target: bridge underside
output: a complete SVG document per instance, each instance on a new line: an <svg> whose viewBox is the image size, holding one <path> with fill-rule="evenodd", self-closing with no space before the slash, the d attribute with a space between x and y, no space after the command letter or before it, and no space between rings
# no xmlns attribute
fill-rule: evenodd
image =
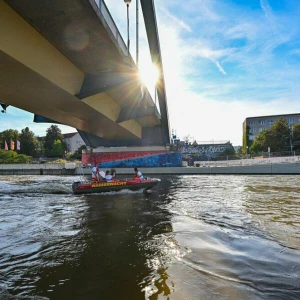
<svg viewBox="0 0 300 300"><path fill-rule="evenodd" d="M168 143L164 138L161 123L161 117L154 104L148 91L141 83L137 74L137 70L131 58L123 51L105 22L94 1L78 0L37 1L33 0L22 1L14 0L0 1L0 102L17 107L56 122L74 127L79 131L89 146L164 145Z"/></svg>

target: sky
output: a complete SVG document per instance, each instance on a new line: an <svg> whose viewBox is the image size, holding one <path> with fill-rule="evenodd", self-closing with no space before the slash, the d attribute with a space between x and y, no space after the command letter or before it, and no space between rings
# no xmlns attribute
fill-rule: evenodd
<svg viewBox="0 0 300 300"><path fill-rule="evenodd" d="M166 89L170 128L179 138L206 142L229 141L235 146L242 144L242 122L248 117L279 114L300 113L300 1L287 0L154 0L157 20ZM36 124L32 122L34 115L9 106L6 114L0 114L0 131L10 128L21 130L27 126L36 134L40 136L45 135L46 129L52 124ZM140 9L139 44L139 66L142 73L152 74L151 60L141 11ZM126 43L127 40L126 6L123 0L106 0L106 4ZM129 5L130 27L130 49L132 57L136 59L136 11L135 0ZM63 133L74 132L76 129L66 126L60 126ZM153 94L154 86L148 83L149 91Z"/></svg>

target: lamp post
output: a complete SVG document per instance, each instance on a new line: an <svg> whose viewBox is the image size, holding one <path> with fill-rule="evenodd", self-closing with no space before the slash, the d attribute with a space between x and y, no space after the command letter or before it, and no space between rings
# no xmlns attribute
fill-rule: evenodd
<svg viewBox="0 0 300 300"><path fill-rule="evenodd" d="M129 55L130 42L129 35L129 5L131 2L131 0L124 0L125 3L127 7L127 39L128 37L127 41L128 55Z"/></svg>
<svg viewBox="0 0 300 300"><path fill-rule="evenodd" d="M139 65L139 0L136 0L136 64L138 68Z"/></svg>
<svg viewBox="0 0 300 300"><path fill-rule="evenodd" d="M248 146L246 146L246 159L248 159Z"/></svg>
<svg viewBox="0 0 300 300"><path fill-rule="evenodd" d="M294 130L293 126L291 126L290 141L291 155L292 157L293 153L293 142L292 144L293 136L293 128Z"/></svg>

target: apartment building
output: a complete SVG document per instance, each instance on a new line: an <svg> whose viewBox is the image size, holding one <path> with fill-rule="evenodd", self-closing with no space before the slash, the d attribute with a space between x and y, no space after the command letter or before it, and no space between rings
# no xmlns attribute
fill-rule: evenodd
<svg viewBox="0 0 300 300"><path fill-rule="evenodd" d="M248 124L249 128L249 140L254 140L259 134L261 132L270 128L274 123L280 119L285 119L288 123L290 127L291 127L297 123L300 123L300 113L295 113L297 114L292 114L274 115L266 116L250 117L245 119L243 123L243 133L247 132L246 131L246 127Z"/></svg>
<svg viewBox="0 0 300 300"><path fill-rule="evenodd" d="M64 140L64 141L66 144L68 152L74 153L78 148L85 144L83 140L79 134L78 132L73 132L75 133L71 133L63 134Z"/></svg>

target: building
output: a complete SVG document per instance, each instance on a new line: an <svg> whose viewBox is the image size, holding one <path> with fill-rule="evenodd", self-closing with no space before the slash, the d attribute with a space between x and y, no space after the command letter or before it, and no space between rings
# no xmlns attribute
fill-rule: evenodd
<svg viewBox="0 0 300 300"><path fill-rule="evenodd" d="M285 119L291 127L297 123L300 123L300 113L295 113L297 114L292 114L274 115L266 116L250 117L245 119L243 123L243 133L245 137L247 126L249 126L249 140L252 141L259 135L259 133L270 128L274 123L280 119ZM250 146L244 143L248 141L248 139L244 139L243 143L244 148Z"/></svg>
<svg viewBox="0 0 300 300"><path fill-rule="evenodd" d="M182 159L187 162L188 165L194 165L194 161L199 161L220 160L218 159L226 160L227 155L233 156L235 152L233 147L230 141L225 142L219 141L221 142L213 142L215 143L210 142L197 144L187 144L187 143L180 145L179 150L182 154Z"/></svg>
<svg viewBox="0 0 300 300"><path fill-rule="evenodd" d="M83 140L79 134L78 132L73 132L75 133L71 133L63 134L64 140L65 143L67 147L67 151L71 153L73 153L80 147L85 144Z"/></svg>

